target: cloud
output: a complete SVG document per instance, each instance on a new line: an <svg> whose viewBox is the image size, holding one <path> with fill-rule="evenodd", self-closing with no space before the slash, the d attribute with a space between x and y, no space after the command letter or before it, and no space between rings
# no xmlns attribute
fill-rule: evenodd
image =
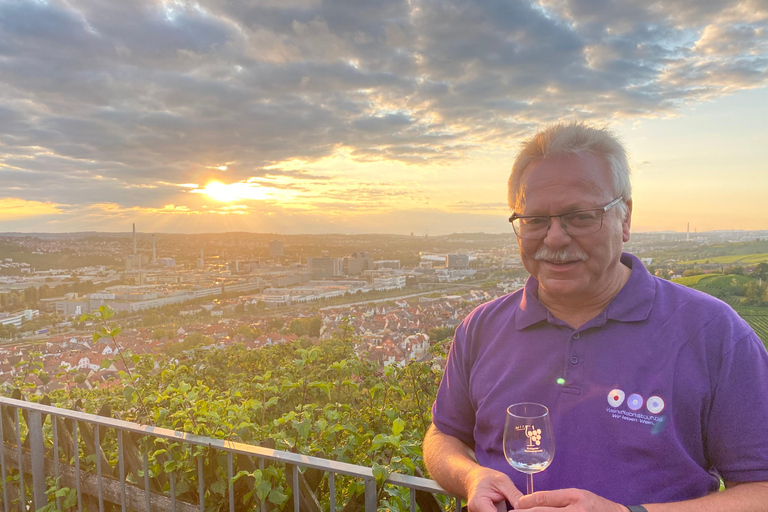
<svg viewBox="0 0 768 512"><path fill-rule="evenodd" d="M106 2L82 0L35 2L6 0L0 6L0 180L24 200L84 208L96 204L114 204L126 208L158 209L167 204L185 204L190 194L173 184L257 183L283 175L287 181L272 183L275 189L293 190L304 201L326 192L368 201L361 192L381 186L363 170L379 164L408 165L415 179L432 166L457 165L483 149L505 148L536 126L565 117L601 121L673 115L684 106L768 83L768 6L764 0L617 2L582 0L542 0L536 3L493 0L400 1L310 0L231 2L225 0ZM344 170L328 169L322 163L335 158L346 159ZM351 202L328 202L324 207L350 211ZM302 161L301 170L280 167L291 161ZM324 184L335 181L332 193ZM413 196L401 189L404 201Z"/></svg>
<svg viewBox="0 0 768 512"><path fill-rule="evenodd" d="M0 198L0 220L5 221L50 215L60 213L62 205L47 203L36 201L31 201L13 197Z"/></svg>

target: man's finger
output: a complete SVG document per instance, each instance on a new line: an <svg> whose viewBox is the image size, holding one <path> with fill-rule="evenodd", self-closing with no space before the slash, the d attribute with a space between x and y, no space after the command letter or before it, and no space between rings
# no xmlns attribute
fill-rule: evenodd
<svg viewBox="0 0 768 512"><path fill-rule="evenodd" d="M563 490L543 491L535 492L532 494L522 496L515 506L515 509L529 509L535 507L564 507L578 500L579 496L579 489L561 489Z"/></svg>

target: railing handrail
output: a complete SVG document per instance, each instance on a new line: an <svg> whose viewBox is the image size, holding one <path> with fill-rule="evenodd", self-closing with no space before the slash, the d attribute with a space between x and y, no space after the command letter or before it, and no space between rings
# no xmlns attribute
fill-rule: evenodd
<svg viewBox="0 0 768 512"><path fill-rule="evenodd" d="M143 435L147 435L174 440L181 440L189 444L217 449L233 453L256 457L288 464L312 468L370 480L374 478L372 468L317 457L271 449L249 444L219 439L111 418L37 403L0 396L0 405L29 410L51 415L90 423ZM433 480L425 478L397 473L391 473L385 483L403 486L432 493L450 495Z"/></svg>

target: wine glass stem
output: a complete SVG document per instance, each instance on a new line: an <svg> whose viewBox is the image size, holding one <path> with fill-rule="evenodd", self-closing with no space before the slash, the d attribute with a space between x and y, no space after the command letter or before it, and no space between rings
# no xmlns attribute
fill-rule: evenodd
<svg viewBox="0 0 768 512"><path fill-rule="evenodd" d="M534 492L533 483L533 474L528 472L527 477L527 494L531 494Z"/></svg>

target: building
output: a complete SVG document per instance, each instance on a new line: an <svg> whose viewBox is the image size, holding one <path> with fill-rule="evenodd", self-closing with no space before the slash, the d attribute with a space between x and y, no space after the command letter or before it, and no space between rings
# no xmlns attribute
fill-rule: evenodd
<svg viewBox="0 0 768 512"><path fill-rule="evenodd" d="M446 257L446 267L450 269L467 269L469 266L469 255L465 254L447 254Z"/></svg>
<svg viewBox="0 0 768 512"><path fill-rule="evenodd" d="M325 256L320 258L316 257L312 257L308 258L307 265L309 271L310 271L312 279L324 279L342 275L343 271L343 260L336 258L332 258Z"/></svg>
<svg viewBox="0 0 768 512"><path fill-rule="evenodd" d="M361 251L353 253L349 256L343 259L343 273L348 276L357 275L367 270L374 270L374 263L369 253Z"/></svg>
<svg viewBox="0 0 768 512"><path fill-rule="evenodd" d="M39 315L39 310L28 310L16 313L0 313L0 325L12 325L16 327L21 328L22 322L31 320Z"/></svg>
<svg viewBox="0 0 768 512"><path fill-rule="evenodd" d="M383 269L391 269L398 270L401 268L399 260L381 260L373 262L376 270Z"/></svg>
<svg viewBox="0 0 768 512"><path fill-rule="evenodd" d="M284 243L279 240L273 240L269 242L269 254L271 258L278 258L284 256Z"/></svg>

